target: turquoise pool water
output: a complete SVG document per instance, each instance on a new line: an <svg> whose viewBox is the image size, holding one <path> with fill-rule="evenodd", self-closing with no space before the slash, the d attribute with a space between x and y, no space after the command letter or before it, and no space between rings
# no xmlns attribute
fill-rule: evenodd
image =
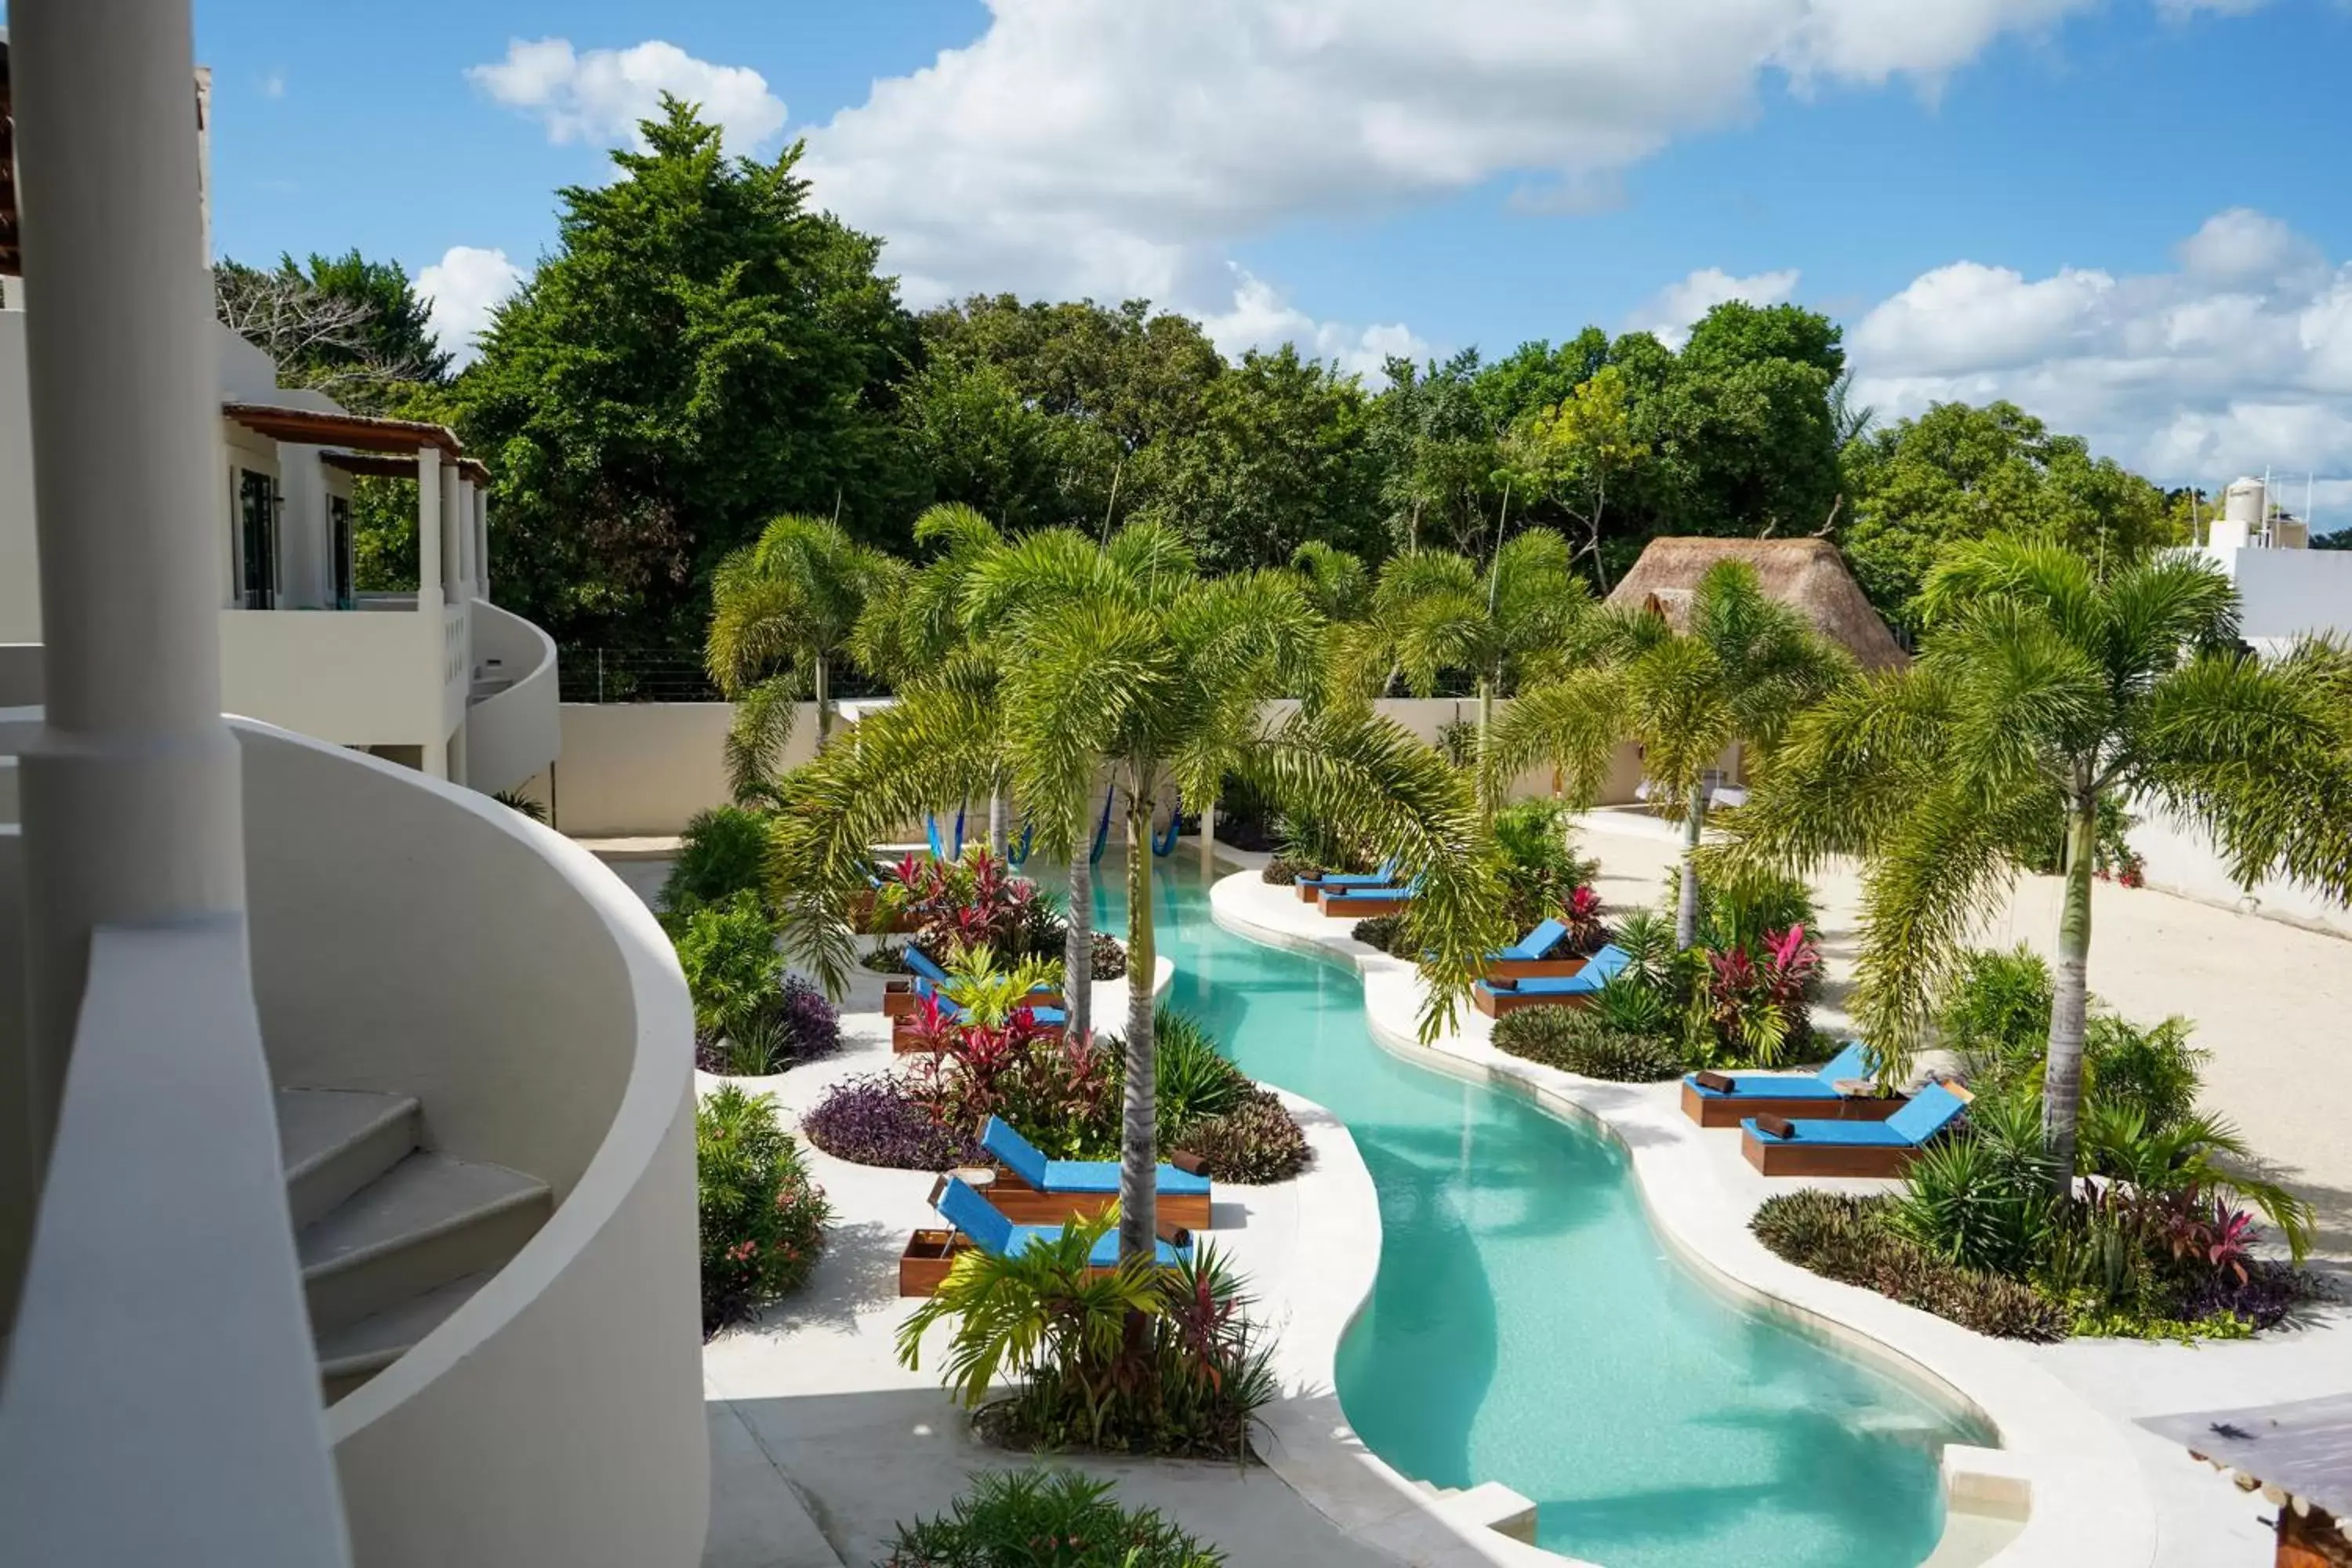
<svg viewBox="0 0 2352 1568"><path fill-rule="evenodd" d="M1946 1440L1983 1441L1906 1387L1717 1298L1667 1258L1642 1212L1627 1159L1613 1144L1504 1094L1402 1062L1370 1040L1355 975L1333 964L1248 942L1213 924L1205 884L1189 850L1155 868L1159 943L1177 970L1170 1004L1203 1017L1245 1072L1320 1101L1350 1129L1379 1191L1384 1239L1375 1295L1341 1347L1337 1384L1347 1415L1367 1444L1407 1476L1453 1487L1496 1479L1538 1501L1540 1544L1612 1568L1718 1563L1751 1568L1909 1568L1931 1552L1942 1525L1936 1454ZM1123 930L1125 894L1109 865L1096 895L1102 930Z"/></svg>

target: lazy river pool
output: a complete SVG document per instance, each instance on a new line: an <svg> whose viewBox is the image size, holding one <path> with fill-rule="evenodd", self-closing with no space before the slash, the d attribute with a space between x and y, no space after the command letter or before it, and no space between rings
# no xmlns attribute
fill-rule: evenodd
<svg viewBox="0 0 2352 1568"><path fill-rule="evenodd" d="M1611 1568L1719 1563L1752 1568L1910 1568L1932 1552L1943 1523L1937 1457L1943 1443L1985 1438L1906 1386L1714 1294L1668 1258L1643 1212L1628 1159L1613 1142L1504 1093L1401 1061L1370 1038L1352 971L1231 934L1211 920L1207 883L1188 850L1154 867L1158 945L1176 967L1169 1005L1202 1018L1245 1072L1318 1101L1349 1128L1379 1192L1383 1244L1375 1292L1339 1349L1337 1389L1350 1424L1371 1448L1405 1475L1451 1488L1498 1480L1538 1502L1540 1545ZM1098 930L1124 931L1125 889L1114 861L1096 881Z"/></svg>

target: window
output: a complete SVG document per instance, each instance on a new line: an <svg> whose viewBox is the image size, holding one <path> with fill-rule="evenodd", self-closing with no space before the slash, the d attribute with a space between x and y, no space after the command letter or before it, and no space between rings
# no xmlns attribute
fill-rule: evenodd
<svg viewBox="0 0 2352 1568"><path fill-rule="evenodd" d="M278 589L277 492L274 479L268 474L240 468L237 496L239 532L238 544L239 586L246 609L274 609Z"/></svg>
<svg viewBox="0 0 2352 1568"><path fill-rule="evenodd" d="M332 602L335 608L348 610L354 607L352 541L350 499L331 494L328 499Z"/></svg>

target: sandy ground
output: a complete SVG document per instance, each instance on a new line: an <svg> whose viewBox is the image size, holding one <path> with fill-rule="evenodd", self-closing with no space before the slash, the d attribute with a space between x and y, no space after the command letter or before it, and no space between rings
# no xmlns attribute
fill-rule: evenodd
<svg viewBox="0 0 2352 1568"><path fill-rule="evenodd" d="M2145 1025L2179 1013L2195 1021L2197 1043L2209 1051L2203 1107L2237 1123L2267 1172L2308 1196L2319 1209L2323 1253L2352 1258L2352 1079L2342 1071L2352 1039L2352 941L2151 891L2103 883L2095 886L2090 980L2095 997L2119 1014ZM1643 816L1604 810L1582 818L1581 850L1602 863L1599 891L1614 907L1658 900L1679 854L1672 827ZM1821 1016L1825 1028L1846 1024L1839 1001L1850 979L1861 904L1859 879L1849 868L1816 879L1832 998ZM2053 955L2062 884L2056 878L2025 878L1982 934L1986 945L2026 944Z"/></svg>

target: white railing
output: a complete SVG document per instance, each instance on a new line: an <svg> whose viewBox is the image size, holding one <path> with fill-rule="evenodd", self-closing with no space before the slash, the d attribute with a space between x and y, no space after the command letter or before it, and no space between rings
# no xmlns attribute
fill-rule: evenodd
<svg viewBox="0 0 2352 1568"><path fill-rule="evenodd" d="M247 978L245 925L226 919L197 927L97 930L0 1401L0 1562L26 1564L174 1563L242 1568L328 1568L352 1561L320 1408L318 1375L279 1166L272 1093Z"/></svg>
<svg viewBox="0 0 2352 1568"><path fill-rule="evenodd" d="M551 637L532 622L478 599L472 604L474 653L486 669L492 662L504 687L471 703L467 719L467 784L478 790L491 792L518 786L544 771L562 752L562 732L557 649Z"/></svg>

